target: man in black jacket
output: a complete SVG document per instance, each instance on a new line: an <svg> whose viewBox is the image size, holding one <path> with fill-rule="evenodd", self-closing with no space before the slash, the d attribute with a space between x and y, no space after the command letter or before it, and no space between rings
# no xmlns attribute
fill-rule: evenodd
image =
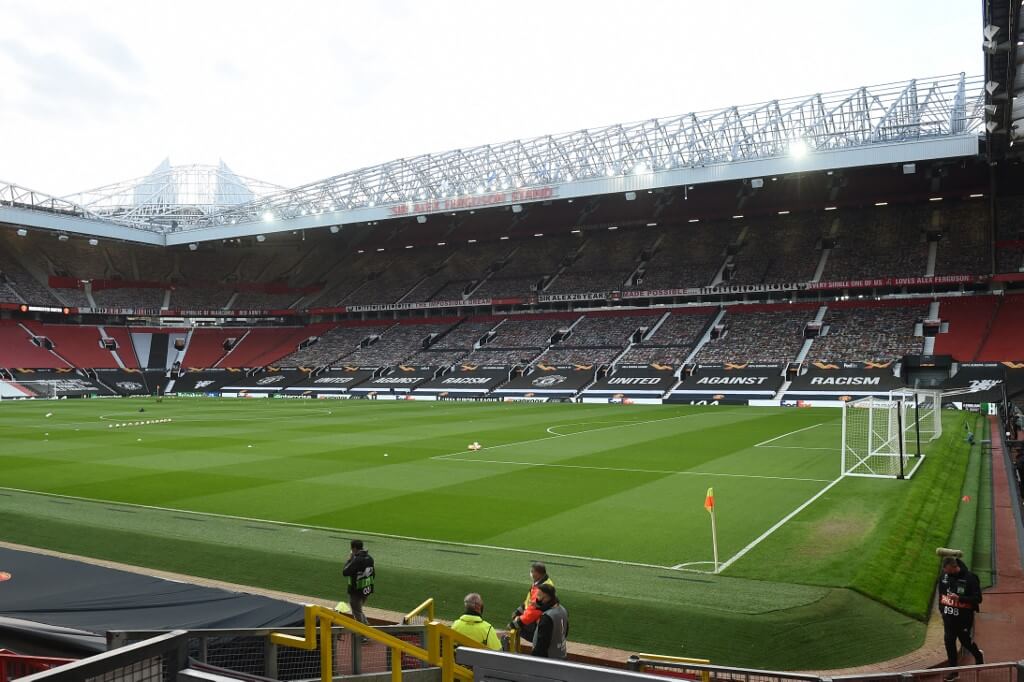
<svg viewBox="0 0 1024 682"><path fill-rule="evenodd" d="M543 583L536 588L538 593L535 605L542 613L539 620L533 637L532 656L562 659L567 659L567 638L569 627L568 615L566 609L559 603L554 585Z"/></svg>
<svg viewBox="0 0 1024 682"><path fill-rule="evenodd" d="M353 618L367 625L367 619L363 611L363 607L368 597L373 593L375 577L374 560L364 548L363 541L354 538L350 543L351 551L343 569L343 576L349 578L348 591Z"/></svg>
<svg viewBox="0 0 1024 682"><path fill-rule="evenodd" d="M959 558L948 556L942 560L942 574L938 585L939 609L943 619L944 638L949 668L956 667L959 663L957 640L972 654L976 664L984 663L983 652L972 639L974 613L978 611L982 598L979 580ZM945 678L947 682L957 679L956 673L952 673Z"/></svg>

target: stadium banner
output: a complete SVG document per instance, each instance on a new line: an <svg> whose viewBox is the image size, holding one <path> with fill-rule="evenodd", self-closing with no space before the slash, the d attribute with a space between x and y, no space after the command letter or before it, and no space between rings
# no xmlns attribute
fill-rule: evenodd
<svg viewBox="0 0 1024 682"><path fill-rule="evenodd" d="M624 398L651 397L664 395L677 382L676 367L652 362L651 364L627 364L617 366L613 373L598 381L584 392L584 396L604 396Z"/></svg>
<svg viewBox="0 0 1024 682"><path fill-rule="evenodd" d="M710 400L717 404L738 404L734 401L746 401L758 399L771 399L781 387L784 381L782 365L769 363L725 363L721 364L702 364L673 391L670 397L673 402Z"/></svg>
<svg viewBox="0 0 1024 682"><path fill-rule="evenodd" d="M354 387L372 378L378 368L371 368L349 367L350 368L332 369L326 370L315 376L308 375L300 381L288 386L284 390L285 394L307 394L320 396L346 393Z"/></svg>
<svg viewBox="0 0 1024 682"><path fill-rule="evenodd" d="M168 395L180 395L184 393L192 394L197 393L203 394L214 393L227 383L235 378L237 371L222 368L218 369L189 368L174 379L174 383Z"/></svg>
<svg viewBox="0 0 1024 682"><path fill-rule="evenodd" d="M397 365L385 375L372 378L357 386L352 387L351 391L357 393L408 393L418 386L435 378L442 368L434 366L419 366Z"/></svg>
<svg viewBox="0 0 1024 682"><path fill-rule="evenodd" d="M883 397L888 395L890 391L906 388L903 381L893 373L893 362L833 362L817 361L809 364L793 381L783 397L783 401L792 401L829 400L842 402L871 395Z"/></svg>
<svg viewBox="0 0 1024 682"><path fill-rule="evenodd" d="M148 395L152 392L147 385L146 379L141 370L97 369L96 374L99 381L110 388L118 394L124 396L133 396Z"/></svg>
<svg viewBox="0 0 1024 682"><path fill-rule="evenodd" d="M206 309L179 309L141 308L107 307L83 307L76 310L80 313L85 314L120 315L143 317L180 317L257 318L296 316L301 314L305 311L290 309L252 309L242 310Z"/></svg>
<svg viewBox="0 0 1024 682"><path fill-rule="evenodd" d="M67 368L38 370L23 368L17 368L10 370L15 382L20 388L29 391L37 397L79 398L88 397L117 396L113 390L102 385L87 377L83 371Z"/></svg>
<svg viewBox="0 0 1024 682"><path fill-rule="evenodd" d="M514 379L504 386L495 389L495 394L529 397L573 396L594 380L597 369L597 365L549 365L545 363L538 363L532 373Z"/></svg>
<svg viewBox="0 0 1024 682"><path fill-rule="evenodd" d="M341 307L341 312L366 312L412 310L419 309L454 307L464 306L468 307L475 306L488 306L492 304L492 299L474 299L464 300L457 300L416 302L385 304L353 305Z"/></svg>
<svg viewBox="0 0 1024 682"><path fill-rule="evenodd" d="M558 196L557 186L547 186L537 188L512 190L434 200L402 203L389 207L389 212L391 217L426 214L523 202L532 202L552 199Z"/></svg>
<svg viewBox="0 0 1024 682"><path fill-rule="evenodd" d="M422 384L415 389L415 394L428 393L447 398L451 394L482 394L490 391L510 379L511 375L511 368L506 366L490 366L462 363L457 369L442 376Z"/></svg>
<svg viewBox="0 0 1024 682"><path fill-rule="evenodd" d="M256 390L270 394L282 391L287 387L304 380L309 376L309 372L299 369L281 369L272 367L263 372L258 372L251 375L237 374L222 387L222 391L249 391Z"/></svg>
<svg viewBox="0 0 1024 682"><path fill-rule="evenodd" d="M584 292L582 293L544 294L537 294L536 299L540 303L549 302L563 302L582 301L607 300L612 297L612 292Z"/></svg>
<svg viewBox="0 0 1024 682"><path fill-rule="evenodd" d="M945 381L942 387L943 391L956 391L961 394L948 397L947 401L975 404L985 402L1001 402L1003 397L1003 386L1006 381L1008 369L1015 363L981 362L974 363L960 363L956 374Z"/></svg>

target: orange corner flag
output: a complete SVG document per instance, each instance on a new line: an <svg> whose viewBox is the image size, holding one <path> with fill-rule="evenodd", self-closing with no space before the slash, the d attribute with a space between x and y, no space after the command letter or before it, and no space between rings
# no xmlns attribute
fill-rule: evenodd
<svg viewBox="0 0 1024 682"><path fill-rule="evenodd" d="M712 513L714 509L714 497L713 488L709 488L707 491L705 500L704 504L704 508L710 513Z"/></svg>

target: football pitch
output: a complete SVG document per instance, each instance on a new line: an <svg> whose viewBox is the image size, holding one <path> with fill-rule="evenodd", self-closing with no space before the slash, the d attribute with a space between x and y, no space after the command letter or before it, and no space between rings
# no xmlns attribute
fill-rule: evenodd
<svg viewBox="0 0 1024 682"><path fill-rule="evenodd" d="M945 438L930 444L929 456L912 481L840 478L841 412L833 409L416 402L171 399L24 401L0 405L0 531L10 541L330 598L341 597L340 567L350 537L364 537L379 566L379 590L371 605L405 612L430 595L439 600L443 617L456 617L464 592L481 591L494 624L501 627L527 587L529 560L544 559L573 617L573 639L668 654L707 657L725 663L787 667L823 667L879 660L908 651L920 642L935 567L928 554L949 537L969 452L951 414ZM708 488L714 488L721 571L713 575L711 524L703 503Z"/></svg>

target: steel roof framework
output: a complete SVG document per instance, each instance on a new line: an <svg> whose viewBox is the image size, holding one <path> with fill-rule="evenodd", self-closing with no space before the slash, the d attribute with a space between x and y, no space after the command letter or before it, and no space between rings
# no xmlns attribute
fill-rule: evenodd
<svg viewBox="0 0 1024 682"><path fill-rule="evenodd" d="M178 232L229 225L241 225L339 213L339 223L344 212L414 203L636 175L656 175L666 171L786 157L798 152L815 153L978 134L984 121L984 77L960 74L899 82L604 127L400 159L290 189L273 192L240 205L223 205L199 210L195 204L156 202L146 208L109 200L132 192L130 182L62 199L0 184L0 204L59 211L151 232Z"/></svg>

